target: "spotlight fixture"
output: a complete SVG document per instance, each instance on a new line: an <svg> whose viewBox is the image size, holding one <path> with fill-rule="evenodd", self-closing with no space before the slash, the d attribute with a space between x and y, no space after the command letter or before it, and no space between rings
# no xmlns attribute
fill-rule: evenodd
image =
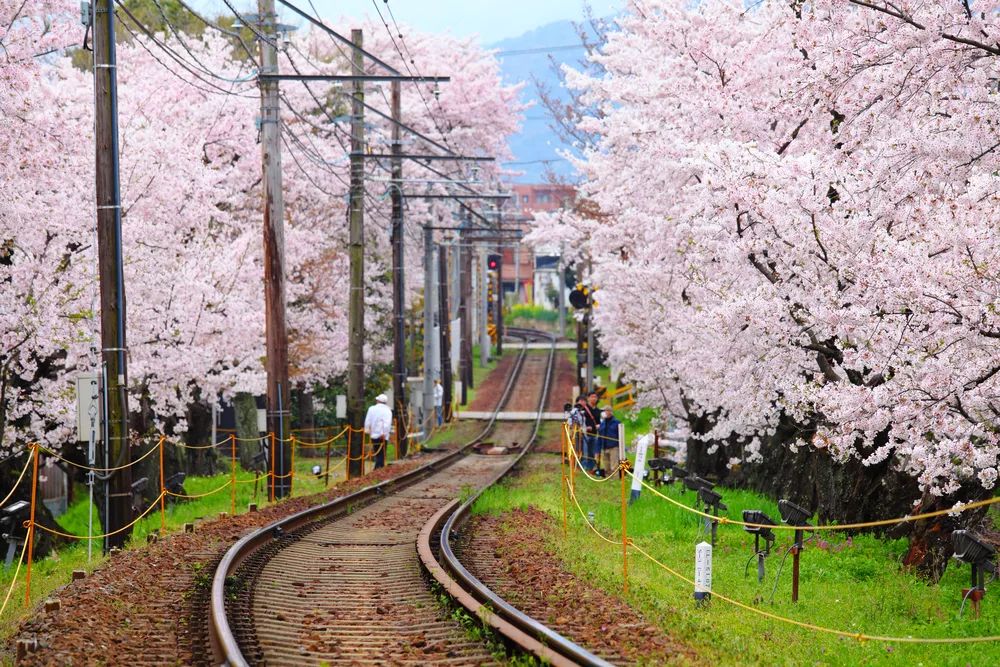
<svg viewBox="0 0 1000 667"><path fill-rule="evenodd" d="M712 514L717 518L723 510L725 512L728 508L725 504L721 502L722 496L717 492L709 488L702 487L698 489L698 497L704 504L706 509L710 509ZM714 550L717 534L717 529L718 521L705 518L706 528L710 527L711 533L711 543Z"/></svg>
<svg viewBox="0 0 1000 667"><path fill-rule="evenodd" d="M134 512L138 512L142 504L143 493L148 485L148 477L143 477L131 483L132 504L130 509Z"/></svg>
<svg viewBox="0 0 1000 667"><path fill-rule="evenodd" d="M803 544L804 527L809 526L808 521L812 515L808 510L786 499L779 499L778 506L783 522L789 525L799 527L794 532L794 542L791 548L793 558L792 583L792 602L798 602L800 555Z"/></svg>
<svg viewBox="0 0 1000 667"><path fill-rule="evenodd" d="M9 569L12 563L14 555L19 547L23 545L26 535L23 525L25 519L27 519L30 512L30 502L19 500L0 508L0 535L8 545L5 563L5 569Z"/></svg>
<svg viewBox="0 0 1000 667"><path fill-rule="evenodd" d="M701 508L701 499L697 492L703 488L710 490L714 487L714 484L696 475L690 474L685 476L683 482L686 488L696 492L695 502L694 506L696 510Z"/></svg>
<svg viewBox="0 0 1000 667"><path fill-rule="evenodd" d="M966 600L971 600L975 618L979 617L979 604L985 593L985 572L990 571L995 578L998 573L998 567L993 561L997 550L991 545L985 543L979 538L966 530L957 530L952 533L952 541L955 558L971 565L971 587L963 590L963 601L960 616Z"/></svg>
<svg viewBox="0 0 1000 667"><path fill-rule="evenodd" d="M684 468L676 464L672 466L672 478L669 482L674 482L681 481L689 475L688 471Z"/></svg>
<svg viewBox="0 0 1000 667"><path fill-rule="evenodd" d="M183 485L187 474L183 472L178 472L165 479L165 488L170 494L179 495L187 495Z"/></svg>
<svg viewBox="0 0 1000 667"><path fill-rule="evenodd" d="M321 476L322 472L322 468L320 465L316 464L311 467L311 470L314 475L318 478Z"/></svg>
<svg viewBox="0 0 1000 667"><path fill-rule="evenodd" d="M754 535L754 554L757 558L758 564L757 570L759 583L764 580L765 572L764 559L770 555L771 548L776 539L775 533L771 528L763 527L777 525L768 515L759 510L743 510L742 514L744 523L761 524L756 526L744 526L745 531ZM749 566L750 560L754 559L752 555L745 568L745 577ZM764 545L762 549L760 543L763 539Z"/></svg>

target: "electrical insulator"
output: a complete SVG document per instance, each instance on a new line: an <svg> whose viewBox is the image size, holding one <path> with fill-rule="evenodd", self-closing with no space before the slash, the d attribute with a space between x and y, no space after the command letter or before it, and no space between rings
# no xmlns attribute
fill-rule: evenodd
<svg viewBox="0 0 1000 667"><path fill-rule="evenodd" d="M708 543L703 541L696 546L695 562L694 593L694 599L700 602L707 599L711 596L712 567L712 546Z"/></svg>

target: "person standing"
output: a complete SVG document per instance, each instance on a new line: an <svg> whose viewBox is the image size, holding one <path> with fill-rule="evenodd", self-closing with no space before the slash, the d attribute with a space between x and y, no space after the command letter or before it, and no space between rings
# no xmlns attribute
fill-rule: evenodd
<svg viewBox="0 0 1000 667"><path fill-rule="evenodd" d="M375 398L376 403L369 408L366 414L364 429L369 436L374 455L374 468L376 469L384 467L385 453L392 426L392 411L387 404L389 398L384 394L380 394Z"/></svg>
<svg viewBox="0 0 1000 667"><path fill-rule="evenodd" d="M596 392L591 392L582 404L581 409L585 424L584 449L583 468L589 471L594 470L597 466L597 459L600 452L598 438L599 412L596 406L598 398Z"/></svg>
<svg viewBox="0 0 1000 667"><path fill-rule="evenodd" d="M444 391L440 379L436 379L434 386L434 403L436 415L436 420L437 426L441 426L443 422L443 403Z"/></svg>
<svg viewBox="0 0 1000 667"><path fill-rule="evenodd" d="M614 416L610 405L603 408L600 424L598 428L598 445L600 449L597 476L609 476L618 466L619 446L619 430L620 422Z"/></svg>

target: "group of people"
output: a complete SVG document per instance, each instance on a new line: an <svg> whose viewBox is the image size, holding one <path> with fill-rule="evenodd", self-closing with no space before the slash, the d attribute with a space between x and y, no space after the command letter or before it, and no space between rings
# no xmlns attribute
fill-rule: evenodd
<svg viewBox="0 0 1000 667"><path fill-rule="evenodd" d="M575 428L577 435L574 445L580 457L583 468L599 477L606 476L614 472L619 465L619 432L620 422L616 419L610 406L597 407L598 399L597 392L592 391L588 394L579 396L569 415L570 426Z"/></svg>

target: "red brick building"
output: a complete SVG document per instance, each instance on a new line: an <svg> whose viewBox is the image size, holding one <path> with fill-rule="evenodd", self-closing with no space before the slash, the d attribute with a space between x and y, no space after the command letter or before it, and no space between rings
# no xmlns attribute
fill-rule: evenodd
<svg viewBox="0 0 1000 667"><path fill-rule="evenodd" d="M504 220L518 223L525 234L529 231L536 212L549 212L573 207L577 191L574 186L551 184L512 184L509 189L515 196L504 206ZM516 287L518 292L517 303L536 303L534 289L536 262L535 255L530 248L523 247L516 251L512 248L504 248L501 272L506 305L514 303L513 296Z"/></svg>

